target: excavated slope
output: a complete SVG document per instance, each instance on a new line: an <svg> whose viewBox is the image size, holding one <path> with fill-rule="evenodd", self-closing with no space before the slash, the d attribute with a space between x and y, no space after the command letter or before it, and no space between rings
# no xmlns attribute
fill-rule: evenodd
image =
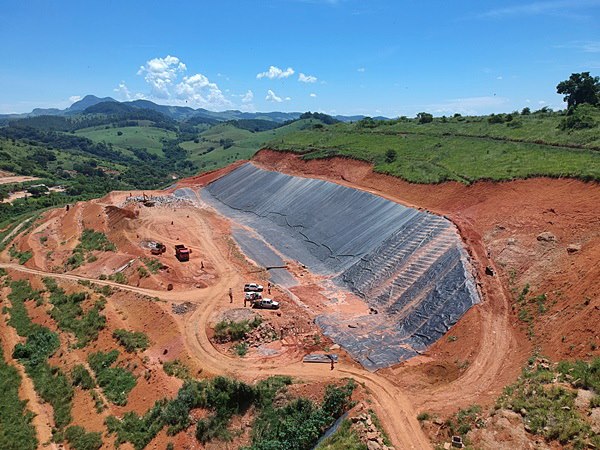
<svg viewBox="0 0 600 450"><path fill-rule="evenodd" d="M306 265L314 272L329 276L339 285L354 292L370 306L371 314L359 317L351 317L329 314L320 315L316 320L328 336L341 345L366 368L373 370L395 364L422 351L442 336L479 299L469 267L468 257L454 225L445 218L403 206L369 193L320 180L297 177L259 169L250 162L212 182L200 192L202 198L222 213L237 222L253 229L267 244L286 259L294 259Z"/></svg>

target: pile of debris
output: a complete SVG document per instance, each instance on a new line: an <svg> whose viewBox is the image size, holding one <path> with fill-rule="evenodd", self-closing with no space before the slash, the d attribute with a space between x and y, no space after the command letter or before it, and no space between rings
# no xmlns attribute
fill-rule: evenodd
<svg viewBox="0 0 600 450"><path fill-rule="evenodd" d="M173 313L177 314L182 315L195 310L197 307L197 305L193 303L189 302L183 302L185 303L178 304L174 304L172 305L172 309Z"/></svg>
<svg viewBox="0 0 600 450"><path fill-rule="evenodd" d="M279 336L275 328L269 322L263 322L248 333L244 339L244 342L250 347L258 347L263 344L271 342L277 340Z"/></svg>
<svg viewBox="0 0 600 450"><path fill-rule="evenodd" d="M129 196L122 205L124 206L131 203L141 203L147 206L171 206L175 207L180 206L190 206L194 204L191 200L188 199L175 197L170 195L164 196L149 196L144 195L140 196Z"/></svg>
<svg viewBox="0 0 600 450"><path fill-rule="evenodd" d="M366 443L368 450L394 450L394 448L385 444L384 438L381 432L373 422L369 413L363 413L351 418L352 426L358 434L361 440Z"/></svg>

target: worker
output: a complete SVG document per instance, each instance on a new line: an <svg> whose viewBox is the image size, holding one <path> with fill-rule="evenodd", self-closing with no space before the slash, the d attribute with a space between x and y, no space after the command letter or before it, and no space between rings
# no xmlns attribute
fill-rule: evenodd
<svg viewBox="0 0 600 450"><path fill-rule="evenodd" d="M233 303L233 297L232 288L229 288L229 293L230 303Z"/></svg>
<svg viewBox="0 0 600 450"><path fill-rule="evenodd" d="M332 355L329 355L329 356L331 360L331 369L329 370L334 370L334 359Z"/></svg>
<svg viewBox="0 0 600 450"><path fill-rule="evenodd" d="M268 294L271 294L271 284L272 283L268 282Z"/></svg>
<svg viewBox="0 0 600 450"><path fill-rule="evenodd" d="M204 269L204 265L202 260L201 263L201 269Z"/></svg>

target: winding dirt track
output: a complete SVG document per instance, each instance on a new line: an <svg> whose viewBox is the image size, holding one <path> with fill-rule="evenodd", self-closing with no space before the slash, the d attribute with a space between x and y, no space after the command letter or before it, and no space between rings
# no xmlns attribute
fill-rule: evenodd
<svg viewBox="0 0 600 450"><path fill-rule="evenodd" d="M386 378L349 364L339 363L336 371L325 370L319 365L308 365L298 362L282 366L275 360L247 361L220 353L211 343L206 333L207 326L216 307L226 301L228 288L244 282L241 275L233 269L231 263L214 242L210 228L201 220L194 220L204 247L210 250L219 274L218 282L206 289L181 291L158 291L120 284L112 281L89 278L77 275L47 272L10 263L0 263L1 268L39 276L71 281L87 281L104 286L109 286L134 293L155 297L165 300L181 302L186 301L202 305L187 318L184 326L185 342L189 352L200 360L210 372L248 379L255 379L275 375L287 375L307 381L333 380L350 377L363 384L371 391L376 403L375 408L397 449L430 449L431 445L416 419L416 413L409 399L401 390Z"/></svg>

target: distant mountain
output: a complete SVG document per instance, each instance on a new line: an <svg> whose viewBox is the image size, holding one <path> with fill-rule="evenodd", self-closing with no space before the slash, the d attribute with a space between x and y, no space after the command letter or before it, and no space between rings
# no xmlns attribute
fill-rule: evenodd
<svg viewBox="0 0 600 450"><path fill-rule="evenodd" d="M100 98L94 95L87 95L64 110L53 108L46 109L36 108L30 113L0 115L0 125L5 124L10 120L39 116L70 116L78 114L98 113L111 114L130 112L134 110L149 110L157 112L171 119L178 121L186 121L190 123L207 123L212 124L216 122L246 120L260 120L281 123L296 120L303 114L299 112L243 112L238 110L212 111L202 108L194 109L190 107L180 106L160 105L148 100L137 100L125 102L120 102L110 97ZM357 121L366 117L361 115L353 116L336 115L335 119L344 122ZM376 117L375 120L388 120L384 117ZM97 105L103 105L95 109L93 108Z"/></svg>
<svg viewBox="0 0 600 450"><path fill-rule="evenodd" d="M100 98L93 95L86 95L85 97L78 101L74 103L68 108L64 111L69 112L76 112L83 111L86 109L99 103L110 102L118 102L114 99L110 97Z"/></svg>

